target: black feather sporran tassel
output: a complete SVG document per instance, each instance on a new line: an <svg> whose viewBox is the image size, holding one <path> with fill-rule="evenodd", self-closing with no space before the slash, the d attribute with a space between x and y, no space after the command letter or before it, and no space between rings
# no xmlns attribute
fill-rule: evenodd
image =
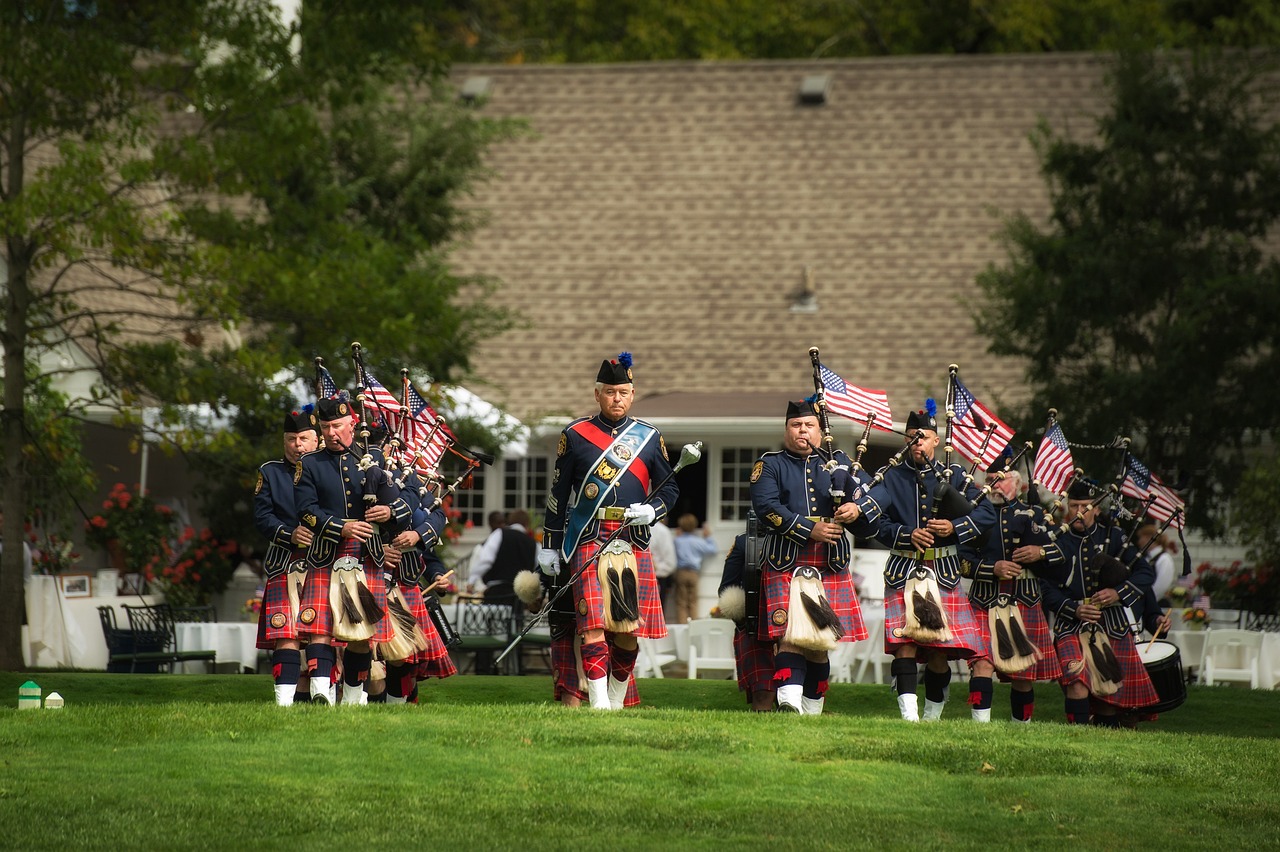
<svg viewBox="0 0 1280 852"><path fill-rule="evenodd" d="M1004 660L1012 659L1014 655L1013 643L1010 637L1009 629L1006 626L1005 620L997 617L995 620L997 651L1000 658Z"/></svg>
<svg viewBox="0 0 1280 852"><path fill-rule="evenodd" d="M360 624L363 620L355 601L345 583L340 587L340 599L342 610L343 619L350 624Z"/></svg>
<svg viewBox="0 0 1280 852"><path fill-rule="evenodd" d="M1009 623L1009 627L1012 640L1019 656L1029 657L1036 654L1036 649L1024 631L1019 619L1013 617Z"/></svg>
<svg viewBox="0 0 1280 852"><path fill-rule="evenodd" d="M368 623L375 624L382 619L384 612L383 608L379 605L376 598L369 588L362 582L357 581L357 590L361 606L366 616Z"/></svg>
<svg viewBox="0 0 1280 852"><path fill-rule="evenodd" d="M916 616L922 628L937 631L943 630L946 626L939 605L930 592L922 596L917 589L913 594L913 603Z"/></svg>

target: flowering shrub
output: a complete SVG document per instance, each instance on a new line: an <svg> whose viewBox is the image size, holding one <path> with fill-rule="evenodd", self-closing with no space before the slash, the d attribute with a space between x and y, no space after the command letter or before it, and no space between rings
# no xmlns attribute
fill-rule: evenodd
<svg viewBox="0 0 1280 852"><path fill-rule="evenodd" d="M1201 607L1190 607L1183 610L1182 617L1184 624L1202 627L1208 626L1210 620L1207 610Z"/></svg>
<svg viewBox="0 0 1280 852"><path fill-rule="evenodd" d="M158 559L163 557L174 530L174 520L169 507L157 504L148 496L134 494L121 483L116 483L102 507L102 512L90 518L85 524L86 540L89 544L112 555L113 561L119 559L118 567L126 573L143 572Z"/></svg>
<svg viewBox="0 0 1280 852"><path fill-rule="evenodd" d="M1226 567L1215 566L1207 562L1200 565L1196 570L1196 586L1202 594L1209 596L1214 606L1235 601L1242 608L1257 613L1275 613L1280 606L1280 573L1271 564L1247 568L1237 561Z"/></svg>
<svg viewBox="0 0 1280 852"><path fill-rule="evenodd" d="M56 574L77 569L81 555L76 551L72 542L53 533L42 535L31 533L30 538L32 554L32 571L38 574Z"/></svg>
<svg viewBox="0 0 1280 852"><path fill-rule="evenodd" d="M233 540L217 540L207 527L198 533L188 525L172 548L165 542L164 553L176 555L156 559L146 566L146 576L154 591L164 594L166 602L175 606L204 605L210 603L212 596L225 590L239 561L239 544Z"/></svg>

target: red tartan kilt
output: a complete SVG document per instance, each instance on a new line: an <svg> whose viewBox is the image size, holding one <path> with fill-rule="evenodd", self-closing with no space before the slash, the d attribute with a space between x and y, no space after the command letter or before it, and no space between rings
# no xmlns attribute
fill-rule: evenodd
<svg viewBox="0 0 1280 852"><path fill-rule="evenodd" d="M928 643L915 642L894 633L905 625L905 586L901 589L885 588L885 653L893 656L896 649L905 645L914 644L918 648L917 659L922 662L927 659L929 651L941 650L951 659L965 659L984 652L987 645L978 629L968 598L960 588L947 589L939 587L942 597L941 602L952 638L946 643Z"/></svg>
<svg viewBox="0 0 1280 852"><path fill-rule="evenodd" d="M600 521L598 540L582 543L574 554L570 570L576 574L589 559L591 564L576 581L574 591L577 620L576 631L581 634L591 630L604 629L603 598L596 562L592 559L599 549L599 544L623 524L617 521ZM632 546L637 565L640 625L632 635L642 638L664 638L667 633L660 595L650 553Z"/></svg>
<svg viewBox="0 0 1280 852"><path fill-rule="evenodd" d="M559 638L553 638L550 648L551 660L554 673L553 690L554 700L559 701L564 694L572 695L586 703L589 698L579 673L580 662L575 651L576 635L568 634ZM638 706L640 699L634 674L629 681L624 700L624 707Z"/></svg>
<svg viewBox="0 0 1280 852"><path fill-rule="evenodd" d="M996 671L998 678L1004 682L1021 681L1026 682L1058 680L1062 674L1051 632L1040 606L1031 606L1015 601L1027 631L1027 636L1041 654L1036 664L1021 672L1010 674ZM982 637L984 651L969 660L970 666L979 659L992 660L992 644L988 611L971 602L974 620L978 631Z"/></svg>
<svg viewBox="0 0 1280 852"><path fill-rule="evenodd" d="M397 583L406 605L422 629L427 642L427 648L410 656L402 664L416 664L418 680L433 677L443 678L456 674L457 670L425 606L421 589L415 584Z"/></svg>
<svg viewBox="0 0 1280 852"><path fill-rule="evenodd" d="M268 650L274 649L277 640L295 640L299 638L297 614L291 610L287 590L287 581L288 571L268 579L264 589L262 603L259 615L256 647ZM272 618L278 614L284 616L283 626L278 627L271 626Z"/></svg>
<svg viewBox="0 0 1280 852"><path fill-rule="evenodd" d="M1121 667L1122 679L1120 689L1113 695L1102 697L1090 695L1091 701L1127 709L1143 708L1157 703L1160 699L1140 658L1133 637L1128 635L1119 638L1108 635L1108 639ZM1081 634L1066 634L1056 639L1056 647L1063 674L1059 682L1064 689L1073 683L1081 683L1088 690L1090 685L1090 676L1084 662Z"/></svg>
<svg viewBox="0 0 1280 852"><path fill-rule="evenodd" d="M310 568L300 604L299 632L304 635L331 636L333 629L333 614L329 605L330 583L332 572L329 566L318 568ZM384 610L384 617L378 624L371 642L384 642L390 639L392 634L386 611L386 590L382 570L367 556L361 557L362 543L354 539L343 539L334 560L344 556L354 556L362 559L366 584L380 607ZM308 610L315 614L308 619Z"/></svg>
<svg viewBox="0 0 1280 852"><path fill-rule="evenodd" d="M747 694L748 701L755 690L772 688L772 680L775 669L772 641L759 639L751 635L745 630L740 629L735 631L733 640L738 676L739 689Z"/></svg>
<svg viewBox="0 0 1280 852"><path fill-rule="evenodd" d="M857 594L848 570L837 573L822 573L824 593L830 605L839 617L845 633L840 641L849 642L864 640L868 635L862 616ZM791 592L792 570L777 570L767 567L762 575L761 606L757 636L764 640L778 640L785 634L787 625L785 620L780 624L775 621L774 613L788 610ZM828 544L810 541L797 556L795 566L813 566L822 569L829 561Z"/></svg>

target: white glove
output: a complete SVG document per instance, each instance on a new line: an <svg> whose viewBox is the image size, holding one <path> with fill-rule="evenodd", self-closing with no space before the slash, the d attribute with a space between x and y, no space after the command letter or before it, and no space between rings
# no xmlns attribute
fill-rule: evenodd
<svg viewBox="0 0 1280 852"><path fill-rule="evenodd" d="M548 576L555 576L559 574L560 568L560 562L558 553L553 549L544 548L539 550L537 557L538 564L542 573Z"/></svg>
<svg viewBox="0 0 1280 852"><path fill-rule="evenodd" d="M629 525L640 526L649 526L653 524L656 518L656 512L653 506L646 503L633 503L624 511L624 518Z"/></svg>

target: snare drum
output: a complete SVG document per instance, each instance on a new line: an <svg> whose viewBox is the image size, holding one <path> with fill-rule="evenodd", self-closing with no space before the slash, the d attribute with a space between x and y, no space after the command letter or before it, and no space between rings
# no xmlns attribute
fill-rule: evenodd
<svg viewBox="0 0 1280 852"><path fill-rule="evenodd" d="M1140 657L1160 700L1155 704L1141 710L1158 714L1178 707L1185 701L1187 694L1186 682L1182 668L1179 647L1169 642L1160 640L1153 642L1139 641L1137 647Z"/></svg>

